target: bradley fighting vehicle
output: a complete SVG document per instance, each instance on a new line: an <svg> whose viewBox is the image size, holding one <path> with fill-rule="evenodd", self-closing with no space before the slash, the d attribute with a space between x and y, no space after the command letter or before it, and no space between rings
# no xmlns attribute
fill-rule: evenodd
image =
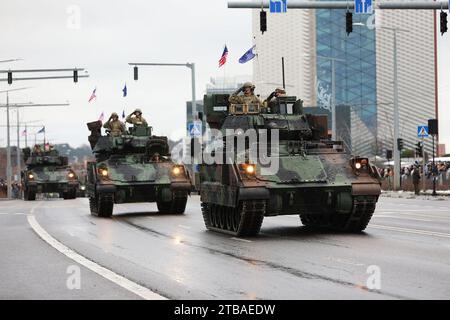
<svg viewBox="0 0 450 320"><path fill-rule="evenodd" d="M75 199L79 184L78 179L76 174L68 164L68 158L65 156L60 156L57 150L51 145L47 144L35 145L34 149L26 148L23 149L24 160L26 164L26 169L21 172L24 200L36 200L36 193L59 193L59 196L65 199Z"/></svg>
<svg viewBox="0 0 450 320"><path fill-rule="evenodd" d="M381 192L379 174L375 167L370 164L367 158L352 156L344 151L342 142L328 139L327 116L303 114L303 102L295 97L280 97L263 108L258 105L233 105L228 103L229 95L205 95L204 102L206 120L211 128L220 130L225 138L227 129L233 129L235 133L232 140L249 129L255 129L257 133L263 129L267 130L267 137L271 138L271 131L278 130L278 141L267 140L268 155L279 165L277 172L264 171L262 161L250 162L248 154L243 156L244 163L225 162L225 158L230 156L223 152L223 164L201 164L200 169L200 192L204 222L208 229L237 235L248 236L258 234L264 217L269 216L298 214L304 226L332 228L350 232L358 232L365 229L375 209L376 203ZM247 154L251 144L247 140L244 150ZM229 140L223 138L222 148L225 148ZM235 150L234 161L239 150Z"/></svg>
<svg viewBox="0 0 450 320"><path fill-rule="evenodd" d="M188 172L183 165L174 164L170 157L167 137L153 136L151 127L141 126L130 127L128 132L119 136L101 135L102 121L87 123L90 132L89 141L97 161L87 163L87 171L86 192L89 198L91 214L98 216L111 217L113 210L113 204L140 202L157 202L158 212L180 214L184 213L188 195L192 187Z"/></svg>

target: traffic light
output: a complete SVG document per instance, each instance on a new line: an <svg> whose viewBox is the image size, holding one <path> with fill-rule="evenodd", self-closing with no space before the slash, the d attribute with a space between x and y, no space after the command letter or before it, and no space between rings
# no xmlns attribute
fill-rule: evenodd
<svg viewBox="0 0 450 320"><path fill-rule="evenodd" d="M73 73L73 79L74 83L77 83L78 81L78 70L74 70Z"/></svg>
<svg viewBox="0 0 450 320"><path fill-rule="evenodd" d="M7 81L10 86L12 83L12 73L10 70L7 74Z"/></svg>
<svg viewBox="0 0 450 320"><path fill-rule="evenodd" d="M136 66L134 66L134 80L138 80L138 67Z"/></svg>
<svg viewBox="0 0 450 320"><path fill-rule="evenodd" d="M418 157L422 157L423 155L423 146L422 142L418 142L416 146L416 154Z"/></svg>
<svg viewBox="0 0 450 320"><path fill-rule="evenodd" d="M267 12L263 10L261 10L260 15L260 30L262 33L262 34L267 31Z"/></svg>
<svg viewBox="0 0 450 320"><path fill-rule="evenodd" d="M404 143L402 138L398 138L397 141L397 148L399 151L403 150L404 146Z"/></svg>
<svg viewBox="0 0 450 320"><path fill-rule="evenodd" d="M393 151L389 149L387 149L386 152L386 157L388 160L392 159L393 155Z"/></svg>
<svg viewBox="0 0 450 320"><path fill-rule="evenodd" d="M441 11L440 14L440 27L441 35L448 31L447 20L447 13L443 11Z"/></svg>
<svg viewBox="0 0 450 320"><path fill-rule="evenodd" d="M353 24L352 13L348 11L346 13L346 29L347 37L353 30Z"/></svg>

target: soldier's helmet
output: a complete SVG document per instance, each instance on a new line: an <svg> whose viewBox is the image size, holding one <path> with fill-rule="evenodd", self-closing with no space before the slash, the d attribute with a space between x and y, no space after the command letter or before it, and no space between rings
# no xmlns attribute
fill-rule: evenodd
<svg viewBox="0 0 450 320"><path fill-rule="evenodd" d="M246 82L243 84L243 88L249 87L250 88L253 90L255 89L255 85L250 82Z"/></svg>
<svg viewBox="0 0 450 320"><path fill-rule="evenodd" d="M284 88L280 87L279 87L275 89L275 92L282 94L286 94L286 92Z"/></svg>
<svg viewBox="0 0 450 320"><path fill-rule="evenodd" d="M134 113L138 113L142 114L142 113L141 109L137 108L136 108L133 113L136 114Z"/></svg>
<svg viewBox="0 0 450 320"><path fill-rule="evenodd" d="M111 115L111 117L115 118L116 116L118 118L119 117L117 113L115 112L114 111Z"/></svg>

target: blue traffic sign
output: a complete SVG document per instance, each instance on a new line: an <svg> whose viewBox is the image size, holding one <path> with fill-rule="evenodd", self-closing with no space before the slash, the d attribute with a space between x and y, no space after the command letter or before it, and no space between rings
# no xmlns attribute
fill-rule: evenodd
<svg viewBox="0 0 450 320"><path fill-rule="evenodd" d="M287 0L270 0L269 6L270 10L270 13L286 13L287 11Z"/></svg>
<svg viewBox="0 0 450 320"><path fill-rule="evenodd" d="M188 122L188 130L190 137L200 137L202 134L202 122L200 121L195 121L194 123L190 122L189 124Z"/></svg>
<svg viewBox="0 0 450 320"><path fill-rule="evenodd" d="M373 12L373 7L372 0L355 0L355 14L372 14Z"/></svg>
<svg viewBox="0 0 450 320"><path fill-rule="evenodd" d="M429 131L428 126L422 125L420 126L418 126L418 132L417 134L419 138L424 138L429 136Z"/></svg>

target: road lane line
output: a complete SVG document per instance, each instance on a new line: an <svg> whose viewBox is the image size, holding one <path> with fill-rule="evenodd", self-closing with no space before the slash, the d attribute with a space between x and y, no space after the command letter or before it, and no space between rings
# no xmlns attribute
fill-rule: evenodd
<svg viewBox="0 0 450 320"><path fill-rule="evenodd" d="M87 268L108 280L137 295L146 300L165 300L168 299L124 277L117 274L110 270L105 268L77 253L54 238L41 227L34 215L28 215L27 218L28 222L32 228L38 235L41 238L51 246L75 262ZM34 211L33 207L32 211Z"/></svg>
<svg viewBox="0 0 450 320"><path fill-rule="evenodd" d="M179 224L181 225L178 225L178 227L188 230L192 228L191 227L183 225Z"/></svg>
<svg viewBox="0 0 450 320"><path fill-rule="evenodd" d="M230 238L233 240L244 242L250 243L253 241L249 240L235 237Z"/></svg>
<svg viewBox="0 0 450 320"><path fill-rule="evenodd" d="M396 227L380 225L369 224L369 227L372 228L385 230L402 232L407 233L425 235L439 237L446 238L450 239L450 234L421 230L415 229L411 229Z"/></svg>
<svg viewBox="0 0 450 320"><path fill-rule="evenodd" d="M414 218L406 217L397 216L387 215L383 215L377 214L379 215L375 215L371 218L388 218L404 220L420 221L423 222L433 222L433 220L425 219Z"/></svg>

